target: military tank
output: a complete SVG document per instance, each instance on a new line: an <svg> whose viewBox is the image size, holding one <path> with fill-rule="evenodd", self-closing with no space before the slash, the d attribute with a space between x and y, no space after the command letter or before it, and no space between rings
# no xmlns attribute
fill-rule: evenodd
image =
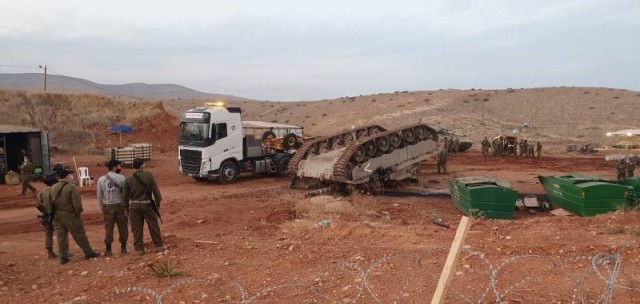
<svg viewBox="0 0 640 304"><path fill-rule="evenodd" d="M306 141L296 152L289 162L289 167L292 187L296 187L312 185L362 186L380 188L393 181L415 178L421 162L425 160L438 151L438 142L439 128L421 123L417 123L392 130L388 130L378 125L369 125L340 132L327 136Z"/></svg>

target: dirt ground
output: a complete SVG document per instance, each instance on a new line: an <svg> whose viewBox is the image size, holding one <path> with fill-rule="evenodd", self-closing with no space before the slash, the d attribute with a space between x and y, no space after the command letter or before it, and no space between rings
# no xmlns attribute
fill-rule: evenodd
<svg viewBox="0 0 640 304"><path fill-rule="evenodd" d="M176 154L154 155L147 168L156 176L164 199L161 206L164 222L161 227L168 250L163 253L152 253L146 228L147 254L141 257L131 254L84 260L80 249L71 240L72 260L66 265L46 258L41 228L37 221L33 195L19 196L20 186L0 185L0 303L220 303L423 303L430 302L461 216L447 195L419 196L371 196L360 194L344 197L328 195L305 199L306 190L290 189L287 179L268 176L243 176L233 185L198 182L178 174ZM640 298L640 212L617 212L593 217L561 216L516 210L513 220L474 220L448 289L446 303L637 303ZM505 179L521 193L543 195L544 191L535 175L568 172L585 172L613 178L614 163L604 161L602 155L590 156L562 154L546 156L542 160L501 157L484 157L475 149L449 159L449 176L435 174L433 161L423 164L419 182L436 192L446 189L446 180L451 177L485 175ZM102 219L97 207L95 190L92 186L81 188L87 234L95 250L104 252ZM96 179L105 172L104 156L77 156L78 166L87 166ZM173 266L181 275L159 279L148 270L150 264ZM52 160L72 163L71 156L57 156ZM433 225L434 218L446 223L450 228ZM35 186L40 189L45 185L36 181ZM126 168L123 173L127 175L133 171Z"/></svg>

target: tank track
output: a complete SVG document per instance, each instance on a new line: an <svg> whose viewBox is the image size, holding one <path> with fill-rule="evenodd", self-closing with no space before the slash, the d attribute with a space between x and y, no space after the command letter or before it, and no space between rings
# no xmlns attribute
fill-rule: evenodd
<svg viewBox="0 0 640 304"><path fill-rule="evenodd" d="M351 180L350 172L353 167L367 162L369 159L377 157L381 155L390 153L396 149L415 144L421 141L432 139L437 142L438 138L438 132L428 125L419 123L395 129L376 134L376 135L367 137L350 144L340 156L333 168L333 175L340 180Z"/></svg>
<svg viewBox="0 0 640 304"><path fill-rule="evenodd" d="M299 162L307 157L311 153L318 154L327 152L336 149L347 146L364 138L373 135L379 134L386 131L384 128L378 125L367 125L350 130L344 130L331 135L305 141L301 147L297 149L295 155L290 159L289 166L290 174L291 178L295 178Z"/></svg>

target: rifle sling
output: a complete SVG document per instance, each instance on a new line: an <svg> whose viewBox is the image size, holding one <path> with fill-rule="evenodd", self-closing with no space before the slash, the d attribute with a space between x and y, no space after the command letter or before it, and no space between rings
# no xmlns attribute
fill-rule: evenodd
<svg viewBox="0 0 640 304"><path fill-rule="evenodd" d="M122 192L123 190L122 186L115 182L107 173L105 176L116 188Z"/></svg>

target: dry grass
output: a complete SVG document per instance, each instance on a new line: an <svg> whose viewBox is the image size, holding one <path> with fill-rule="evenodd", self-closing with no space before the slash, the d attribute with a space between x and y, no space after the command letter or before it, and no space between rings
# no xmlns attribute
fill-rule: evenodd
<svg viewBox="0 0 640 304"><path fill-rule="evenodd" d="M2 124L26 126L41 128L49 132L50 141L54 149L63 150L79 150L86 151L91 149L95 146L96 138L96 130L105 130L109 125L118 123L127 124L134 124L139 119L155 115L164 111L161 102L146 102L117 99L95 95L85 94L33 93L18 91L10 91L0 90L0 117Z"/></svg>
<svg viewBox="0 0 640 304"><path fill-rule="evenodd" d="M605 234L609 235L624 234L626 231L627 230L623 227L617 226L615 227L610 227L605 230Z"/></svg>

